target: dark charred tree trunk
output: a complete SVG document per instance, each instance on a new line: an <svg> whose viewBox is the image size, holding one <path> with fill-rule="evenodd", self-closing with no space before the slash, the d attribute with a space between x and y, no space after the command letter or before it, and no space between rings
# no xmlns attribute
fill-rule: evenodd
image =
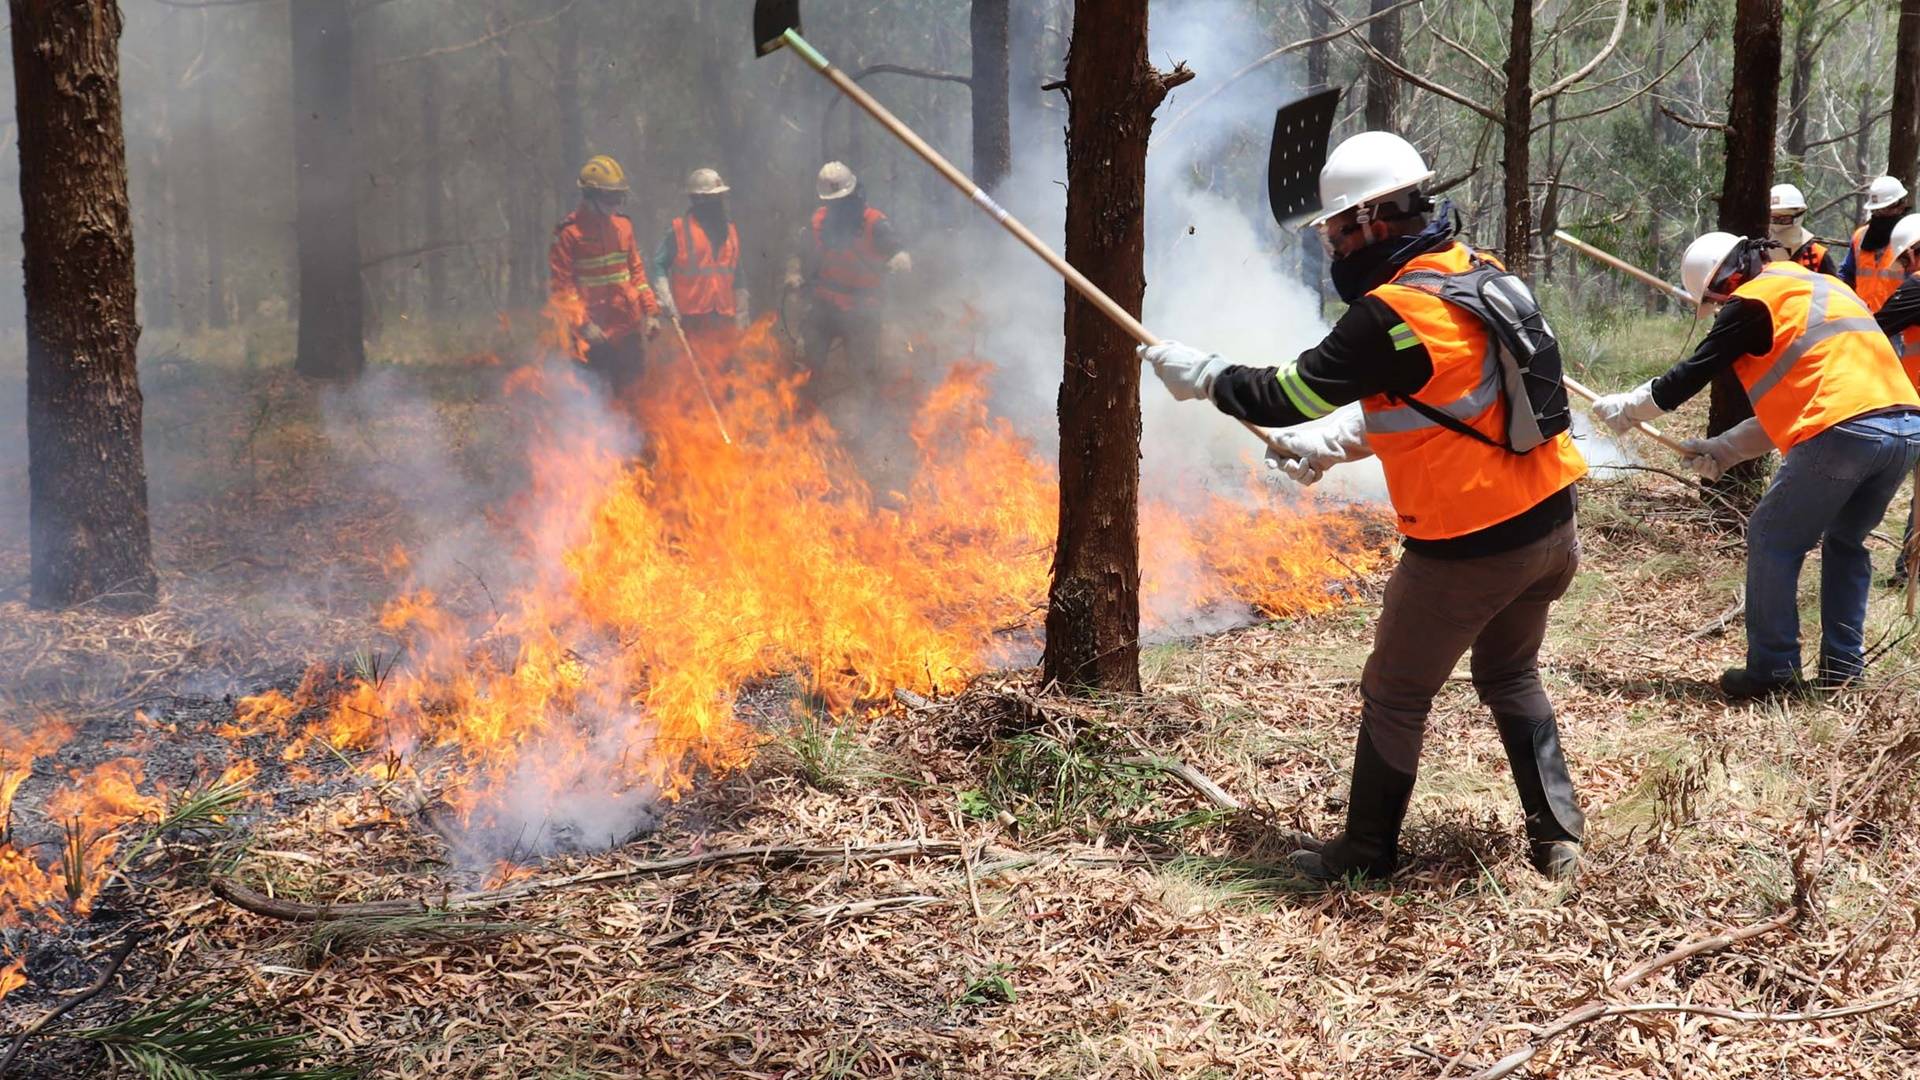
<svg viewBox="0 0 1920 1080"><path fill-rule="evenodd" d="M1365 123L1368 130L1397 132L1397 96L1400 91L1399 76L1379 61L1371 61L1368 68L1365 113ZM1368 42L1384 56L1396 62L1402 59L1401 13L1397 11L1374 20L1367 26ZM1370 13L1377 13L1393 6L1397 0L1370 0Z"/></svg>
<svg viewBox="0 0 1920 1080"><path fill-rule="evenodd" d="M134 260L121 103L118 44L123 18L114 0L10 0L12 55L18 120L27 332L31 601L38 608L61 608L88 601L126 612L150 610L156 601L142 442L142 397L137 376Z"/></svg>
<svg viewBox="0 0 1920 1080"><path fill-rule="evenodd" d="M226 327L230 320L224 269L224 246L227 209L221 200L221 158L213 114L214 91L210 74L202 74L198 91L196 123L202 174L199 188L204 244L207 295L206 318L208 326L217 329Z"/></svg>
<svg viewBox="0 0 1920 1080"><path fill-rule="evenodd" d="M1300 246L1300 266L1303 283L1312 294L1318 304L1324 304L1324 283L1326 276L1326 255L1322 245L1311 231L1301 229L1295 233ZM1306 56L1307 84L1311 89L1327 86L1329 77L1328 43L1318 42L1308 46ZM1318 38L1330 30L1328 11L1318 0L1305 0L1307 33L1310 38Z"/></svg>
<svg viewBox="0 0 1920 1080"><path fill-rule="evenodd" d="M422 192L423 245L429 249L425 257L427 282L427 313L433 316L443 315L447 308L446 252L434 249L444 241L445 180L440 149L440 123L441 117L438 68L432 59L420 61L419 88L422 110L420 144L424 157Z"/></svg>
<svg viewBox="0 0 1920 1080"><path fill-rule="evenodd" d="M1814 66L1814 26L1819 0L1800 0L1795 24L1788 104L1785 154L1797 164L1804 166L1808 140L1808 115Z"/></svg>
<svg viewBox="0 0 1920 1080"><path fill-rule="evenodd" d="M1011 171L1010 74L1010 0L973 0L971 11L971 59L972 156L973 179L986 191L994 192Z"/></svg>
<svg viewBox="0 0 1920 1080"><path fill-rule="evenodd" d="M1058 404L1061 433L1059 527L1046 628L1044 680L1070 691L1138 692L1139 615L1138 488L1141 427L1140 370L1132 337L1069 288L1066 299L1064 376ZM1190 76L1183 68L1164 76L1148 63L1148 0L1110 0L1101 4L1076 4L1067 68L1070 123L1067 154L1066 258L1127 311L1139 313L1144 293L1144 212L1147 148L1155 110L1172 87Z"/></svg>
<svg viewBox="0 0 1920 1080"><path fill-rule="evenodd" d="M361 178L353 119L353 64L349 0L291 0L294 147L296 171L296 240L299 256L299 311L296 371L311 378L340 380L356 378L364 368L364 303L360 261L357 188Z"/></svg>
<svg viewBox="0 0 1920 1080"><path fill-rule="evenodd" d="M563 214L574 202L575 180L587 155L580 81L581 45L581 4L570 4L560 17L558 35L558 56L554 78L554 89L560 124L560 148L563 160L561 174L563 178L560 201Z"/></svg>
<svg viewBox="0 0 1920 1080"><path fill-rule="evenodd" d="M1503 110L1504 181L1503 196L1505 223L1503 256L1509 269L1518 276L1528 278L1532 227L1532 207L1530 186L1531 86L1533 35L1533 0L1513 0L1509 51L1504 70L1507 78Z"/></svg>
<svg viewBox="0 0 1920 1080"><path fill-rule="evenodd" d="M1889 148L1888 174L1898 178L1911 190L1916 184L1916 165L1920 163L1920 0L1901 0L1896 37L1896 53L1892 67L1894 81Z"/></svg>
<svg viewBox="0 0 1920 1080"><path fill-rule="evenodd" d="M1750 238L1767 235L1778 112L1779 73L1783 54L1781 0L1737 0L1732 46L1734 65L1725 132L1726 161L1717 224L1721 230ZM1711 385L1707 435L1722 433L1753 415L1749 396L1731 370L1720 373ZM1767 472L1764 458L1735 467L1713 487L1737 505L1751 505L1758 497Z"/></svg>

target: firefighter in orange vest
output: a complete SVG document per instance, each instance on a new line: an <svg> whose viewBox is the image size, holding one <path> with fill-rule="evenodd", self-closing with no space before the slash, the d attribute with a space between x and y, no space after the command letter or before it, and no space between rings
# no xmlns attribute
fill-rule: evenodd
<svg viewBox="0 0 1920 1080"><path fill-rule="evenodd" d="M1908 212L1910 204L1907 188L1898 178L1881 175L1869 185L1865 207L1870 216L1867 222L1855 231L1846 257L1841 266L1840 276L1866 304L1870 312L1876 312L1898 287L1905 275L1896 264L1890 241L1893 226Z"/></svg>
<svg viewBox="0 0 1920 1080"><path fill-rule="evenodd" d="M1693 355L1639 388L1594 402L1594 415L1618 432L1677 407L1706 387L1717 374L1731 370L1751 398L1755 417L1714 438L1685 441L1690 469L1715 480L1725 469L1778 448L1787 456L1749 521L1746 590L1747 665L1725 671L1719 684L1730 701L1804 690L1797 594L1802 561L1817 544L1822 550L1821 607L1822 632L1816 686L1838 689L1859 677L1864 665L1864 626L1873 573L1864 540L1882 519L1902 480L1920 458L1920 397L1865 301L1841 282L1788 262L1767 262L1766 244L1715 231L1696 239L1682 259L1683 286L1693 295L1723 306Z"/></svg>
<svg viewBox="0 0 1920 1080"><path fill-rule="evenodd" d="M639 378L644 366L644 338L658 334L660 306L649 284L630 220L618 210L629 189L622 167L610 156L599 155L586 162L579 173L580 204L557 226L549 253L550 295L573 322L572 330L585 345L586 364L606 378L617 395Z"/></svg>
<svg viewBox="0 0 1920 1080"><path fill-rule="evenodd" d="M1770 219L1769 234L1787 259L1816 272L1839 277L1839 271L1827 246L1803 227L1803 221L1808 209L1805 197L1796 185L1783 183L1773 186L1770 193Z"/></svg>
<svg viewBox="0 0 1920 1080"><path fill-rule="evenodd" d="M1891 234L1890 249L1906 278L1876 314L1876 322L1892 343L1910 380L1920 387L1920 215L1910 214L1899 220ZM1905 536L1892 573L1886 583L1891 587L1904 587L1909 571L1907 551L1913 539L1916 515L1920 515L1920 493L1916 493L1915 500L1910 506Z"/></svg>
<svg viewBox="0 0 1920 1080"><path fill-rule="evenodd" d="M1420 189L1434 175L1415 148L1394 134L1367 131L1335 147L1320 173L1322 232L1334 285L1349 307L1321 343L1278 367L1243 367L1177 342L1140 349L1176 399L1206 398L1230 415L1264 426L1284 427L1275 464L1307 483L1335 464L1377 455L1404 538L1404 555L1387 586L1373 646L1361 679L1362 706L1345 830L1323 845L1309 844L1289 859L1304 875L1322 880L1391 874L1397 863L1397 840L1415 780L1431 704L1461 656L1470 651L1474 688L1493 714L1518 788L1533 865L1555 881L1577 874L1584 823L1537 666L1551 605L1566 591L1578 567L1574 485L1587 468L1565 431L1525 454L1506 448L1501 373L1480 318L1400 278L1418 271L1424 278L1465 272L1476 256L1461 240L1450 205L1435 209Z"/></svg>
<svg viewBox="0 0 1920 1080"><path fill-rule="evenodd" d="M809 366L818 372L825 367L833 343L841 343L850 364L871 363L878 356L883 281L888 274L910 272L912 261L884 214L868 205L855 173L841 161L827 162L818 173L816 185L820 202L801 238L801 255L790 263L786 283L789 290L808 288L811 307L801 342Z"/></svg>
<svg viewBox="0 0 1920 1080"><path fill-rule="evenodd" d="M653 289L669 314L677 316L690 333L706 333L726 326L744 330L749 321L748 292L738 282L741 248L737 228L728 215L725 197L730 188L714 168L697 168L688 176L686 187L690 202L687 214L674 218L654 256L656 279Z"/></svg>

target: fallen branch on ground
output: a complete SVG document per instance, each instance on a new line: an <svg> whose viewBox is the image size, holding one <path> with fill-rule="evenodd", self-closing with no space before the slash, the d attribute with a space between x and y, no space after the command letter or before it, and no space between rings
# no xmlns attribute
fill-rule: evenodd
<svg viewBox="0 0 1920 1080"><path fill-rule="evenodd" d="M774 866L838 862L869 862L908 857L936 857L962 854L962 844L950 841L914 840L863 847L756 846L721 850L660 860L636 862L622 868L522 882L495 889L446 895L436 903L420 898L319 905L267 896L226 877L214 877L211 890L220 898L251 913L285 921L307 923L352 918L379 917L433 911L454 913L494 908L513 901L563 889L678 874L709 867L747 863Z"/></svg>
<svg viewBox="0 0 1920 1080"><path fill-rule="evenodd" d="M74 996L65 1000L19 1031L0 1060L0 1078L5 1077L14 1060L28 1041L58 1019L103 993L115 975L130 956L138 941L137 935L129 934L115 949L96 981Z"/></svg>

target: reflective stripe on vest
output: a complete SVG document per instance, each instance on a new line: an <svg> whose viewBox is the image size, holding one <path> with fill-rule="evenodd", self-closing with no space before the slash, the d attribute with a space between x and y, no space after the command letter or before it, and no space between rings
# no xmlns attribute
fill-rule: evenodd
<svg viewBox="0 0 1920 1080"><path fill-rule="evenodd" d="M734 283L739 256L739 243L736 227L729 221L720 251L716 254L704 229L697 220L685 216L674 219L672 226L676 244L676 258L670 273L670 282L675 306L684 315L716 314L730 317L735 314Z"/></svg>
<svg viewBox="0 0 1920 1080"><path fill-rule="evenodd" d="M815 283L815 295L843 310L851 311L857 308L876 308L879 303L879 289L883 279L881 269L884 262L874 244L875 227L885 216L871 207L864 208L862 226L858 239L848 247L828 247L824 230L829 207L823 206L816 209L811 225L814 247L819 260Z"/></svg>
<svg viewBox="0 0 1920 1080"><path fill-rule="evenodd" d="M1867 226L1862 226L1854 233L1851 245L1854 263L1854 289L1870 313L1876 313L1897 288L1906 275L1898 266L1890 243L1876 254L1864 251L1861 245Z"/></svg>
<svg viewBox="0 0 1920 1080"><path fill-rule="evenodd" d="M618 338L639 328L644 323L646 296L651 290L643 270L634 270L640 263L630 221L621 214L602 219L576 212L561 224L549 257L555 267L557 287L576 292L586 317L612 338Z"/></svg>
<svg viewBox="0 0 1920 1080"><path fill-rule="evenodd" d="M1766 356L1744 355L1733 366L1752 402L1756 417L1776 446L1785 451L1837 424L1867 412L1898 405L1920 405L1920 399L1889 341L1858 296L1838 280L1789 263L1774 263L1734 291L1734 296L1763 302L1770 312L1774 344Z"/></svg>
<svg viewBox="0 0 1920 1080"><path fill-rule="evenodd" d="M1567 433L1524 455L1455 432L1414 410L1403 398L1382 394L1363 399L1362 406L1369 441L1382 465L1401 532L1411 538L1437 540L1465 536L1518 516L1580 479L1587 467ZM1471 252L1459 243L1411 260L1395 279L1369 293L1392 308L1432 361L1433 376L1412 398L1501 442L1506 421L1499 366L1491 333L1474 316L1421 289L1397 283L1409 275L1461 273L1472 266ZM1395 353L1402 352L1404 336L1397 325L1388 332Z"/></svg>

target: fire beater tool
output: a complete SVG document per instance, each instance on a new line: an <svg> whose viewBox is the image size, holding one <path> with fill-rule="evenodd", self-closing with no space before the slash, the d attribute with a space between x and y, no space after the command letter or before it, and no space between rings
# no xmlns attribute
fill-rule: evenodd
<svg viewBox="0 0 1920 1080"><path fill-rule="evenodd" d="M789 49L913 151L1063 278L1068 285L1141 344L1152 346L1162 341L1014 217L971 180L830 61L801 35L800 0L755 0L754 28L756 55L764 56L783 48ZM1245 421L1240 422L1274 453L1287 458L1295 457L1267 432ZM1319 140L1323 157L1326 139ZM1332 109L1326 109L1330 126Z"/></svg>
<svg viewBox="0 0 1920 1080"><path fill-rule="evenodd" d="M1561 230L1556 230L1553 234L1554 238L1581 254L1639 280L1692 311L1698 311L1699 301L1686 291L1603 250L1586 243Z"/></svg>
<svg viewBox="0 0 1920 1080"><path fill-rule="evenodd" d="M683 326L676 311L669 316L675 333L688 359L697 384L714 419L724 444L731 445L732 443L703 372L701 363L684 331Z"/></svg>

